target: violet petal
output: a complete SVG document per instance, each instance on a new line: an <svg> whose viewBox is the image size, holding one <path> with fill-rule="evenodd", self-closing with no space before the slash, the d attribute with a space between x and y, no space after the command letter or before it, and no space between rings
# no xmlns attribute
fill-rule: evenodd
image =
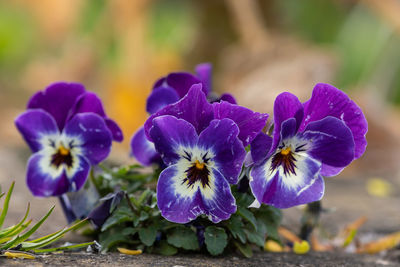
<svg viewBox="0 0 400 267"><path fill-rule="evenodd" d="M169 87L162 86L162 87L155 88L147 99L146 107L146 111L150 114L152 114L160 110L164 107L168 105L176 102L179 100L179 96L175 90L173 88Z"/></svg>
<svg viewBox="0 0 400 267"><path fill-rule="evenodd" d="M198 138L194 127L188 122L184 120L176 118L172 116L167 115L158 117L153 120L153 126L150 130L150 135L154 141L156 150L160 153L164 163L168 165L176 163L179 160L182 147L183 148L189 148L194 146L197 144Z"/></svg>
<svg viewBox="0 0 400 267"><path fill-rule="evenodd" d="M271 152L275 150L280 141L281 130L281 126L284 121L290 118L295 118L298 125L301 121L303 116L303 107L301 103L296 96L288 92L284 92L278 96L275 100L274 105L274 123L273 140L273 144L271 148Z"/></svg>
<svg viewBox="0 0 400 267"><path fill-rule="evenodd" d="M213 184L212 188L213 194L204 194L202 191L202 196L203 200L205 213L213 223L217 223L223 220L230 218L231 214L236 213L236 203L234 198L231 192L229 183L225 180L223 176L218 170L213 168L210 177L213 181L212 184ZM213 197L208 197L210 195Z"/></svg>
<svg viewBox="0 0 400 267"><path fill-rule="evenodd" d="M296 165L297 164L296 174L283 174L283 170L271 171L271 162L272 158L259 165L256 165L252 170L250 176L250 186L252 191L258 202L273 206L277 208L287 208L316 201L322 198L324 191L324 183L322 177L318 174L321 166L321 163L309 157L297 157Z"/></svg>
<svg viewBox="0 0 400 267"><path fill-rule="evenodd" d="M77 157L79 166L75 170L69 177L63 167L59 167L56 171L50 163L50 157L44 152L37 152L31 156L28 162L27 173L27 185L30 190L35 196L40 197L58 196L70 191L75 191L79 190L86 180L90 169L90 166L84 157Z"/></svg>
<svg viewBox="0 0 400 267"><path fill-rule="evenodd" d="M237 102L235 98L232 94L226 93L225 93L221 95L218 101L219 102L224 101L228 102L232 104L237 104Z"/></svg>
<svg viewBox="0 0 400 267"><path fill-rule="evenodd" d="M196 84L189 90L188 94L179 101L173 104L168 105L159 111L150 116L147 120L144 125L145 132L147 137L151 141L154 139L149 135L149 131L153 124L152 122L154 118L164 115L170 115L176 117L176 118L185 120L190 123L194 126L198 134L205 129L213 118L213 114L212 105L208 103L206 98L201 88L202 88L201 84Z"/></svg>
<svg viewBox="0 0 400 267"><path fill-rule="evenodd" d="M307 140L311 145L307 152L311 156L326 165L333 167L346 167L354 158L354 140L351 132L344 122L334 117L329 116L321 120L310 122L306 127L303 133L299 134L300 138ZM322 170L321 175L327 175Z"/></svg>
<svg viewBox="0 0 400 267"><path fill-rule="evenodd" d="M266 159L270 150L272 143L272 138L266 134L262 132L260 132L252 142L251 145L251 151L250 149L251 157L252 159L254 164L259 164Z"/></svg>
<svg viewBox="0 0 400 267"><path fill-rule="evenodd" d="M78 139L79 144L75 144L73 145L81 147L82 151L81 153L89 160L91 164L97 164L105 159L108 155L110 153L112 140L111 134L104 121L99 115L92 113L82 113L75 115L66 125L63 134L70 137Z"/></svg>
<svg viewBox="0 0 400 267"><path fill-rule="evenodd" d="M205 84L206 94L207 95L211 90L212 92L212 64L208 63L200 63L202 64L198 64L195 68L195 71L198 78Z"/></svg>
<svg viewBox="0 0 400 267"><path fill-rule="evenodd" d="M238 177L241 171L243 163L246 153L242 143L238 138L239 130L235 122L229 119L224 119L220 120L213 120L207 128L200 134L198 143L200 148L214 152L214 156L211 160L215 162L215 166L227 181L232 184L236 184L238 181Z"/></svg>
<svg viewBox="0 0 400 267"><path fill-rule="evenodd" d="M223 101L220 103L213 103L214 119L220 119L229 118L235 122L239 128L239 138L243 143L245 147L258 135L265 126L266 122L268 118L268 114L264 114L256 112L241 106L228 103L228 102Z"/></svg>
<svg viewBox="0 0 400 267"><path fill-rule="evenodd" d="M161 162L161 158L159 153L155 150L154 144L148 140L145 134L144 129L142 126L134 135L131 140L130 147L131 145L131 152L138 162L145 166L148 166L154 163L158 163Z"/></svg>
<svg viewBox="0 0 400 267"><path fill-rule="evenodd" d="M194 219L199 215L204 213L204 211L200 192L196 190L191 190L187 186L182 184L182 178L185 174L184 170L180 170L176 164L163 170L160 175L157 186L157 203L163 217L170 221L178 223L186 223Z"/></svg>
<svg viewBox="0 0 400 267"><path fill-rule="evenodd" d="M311 99L304 104L304 118L300 127L300 131L303 131L309 122L320 120L328 116L332 116L337 118L343 120L350 129L353 135L355 144L355 159L360 157L365 151L367 144L365 136L368 129L368 125L365 117L359 106L355 103L343 92L329 84L318 83L314 88Z"/></svg>
<svg viewBox="0 0 400 267"><path fill-rule="evenodd" d="M180 98L184 97L189 91L191 87L195 84L202 84L201 88L206 96L208 92L205 84L199 79L193 75L189 73L185 72L176 72L170 74L166 77L166 81L168 85L168 86L174 88L178 94Z"/></svg>
<svg viewBox="0 0 400 267"><path fill-rule="evenodd" d="M27 107L29 109L42 109L49 113L56 120L58 127L60 131L64 128L70 109L72 108L79 96L85 92L84 86L78 83L71 83L60 82L49 85L44 91L40 91L33 95L29 101Z"/></svg>
<svg viewBox="0 0 400 267"><path fill-rule="evenodd" d="M43 148L44 144L42 138L44 136L58 135L59 131L56 122L52 116L48 113L43 110L39 109L37 110L30 110L26 111L17 117L15 121L16 126L22 135L25 140L28 144L33 152L36 152Z"/></svg>
<svg viewBox="0 0 400 267"><path fill-rule="evenodd" d="M112 139L117 142L122 142L124 138L123 133L121 129L115 121L109 118L106 118L104 119L107 127L110 131L112 135Z"/></svg>

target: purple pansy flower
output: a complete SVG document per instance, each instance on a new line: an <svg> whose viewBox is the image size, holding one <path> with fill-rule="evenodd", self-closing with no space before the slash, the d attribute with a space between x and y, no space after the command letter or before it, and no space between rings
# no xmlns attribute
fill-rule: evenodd
<svg viewBox="0 0 400 267"><path fill-rule="evenodd" d="M367 122L360 108L345 94L331 85L325 84L316 84L311 99L302 105L297 97L289 93L284 93L278 96L274 105L274 125L273 138L261 133L255 138L251 145L251 154L254 164L250 174L250 187L256 199L252 206L257 206L263 203L280 208L286 208L319 200L324 194L324 182L321 175L330 176L335 175L339 172L353 160L361 156L365 150L366 146L365 135L367 131Z"/></svg>
<svg viewBox="0 0 400 267"><path fill-rule="evenodd" d="M97 164L106 158L110 152L112 140L122 141L122 133L117 124L106 116L100 99L94 93L86 92L82 84L59 82L51 85L44 90L33 95L28 104L28 110L15 119L15 124L30 147L33 153L28 162L27 179L28 186L35 196L59 196L65 193L77 191L82 187L86 180L91 166Z"/></svg>
<svg viewBox="0 0 400 267"><path fill-rule="evenodd" d="M237 183L245 155L245 151L242 142L238 139L239 129L233 120L227 118L220 120L213 120L198 134L194 126L187 121L169 115L154 117L149 133L164 161L168 166L160 175L157 186L157 203L163 217L171 221L179 223L187 223L202 214L206 215L215 223L229 218L236 210L235 200L230 190L230 184Z"/></svg>
<svg viewBox="0 0 400 267"><path fill-rule="evenodd" d="M84 86L78 83L71 83L59 82L48 86L45 90L37 92L36 94L32 96L28 103L27 108L30 109L42 109L51 115L55 120L60 131L63 130L67 122L73 118L75 114L91 112L96 114L103 118L105 123L112 134L113 140L119 142L123 141L123 135L121 130L115 122L106 116L101 100L96 94L85 90Z"/></svg>
<svg viewBox="0 0 400 267"><path fill-rule="evenodd" d="M86 181L91 165L97 164L106 158L110 152L112 140L111 134L104 121L99 115L92 113L83 113L77 114L66 123L61 132L55 119L47 112L41 109L35 109L33 110L28 110L19 116L15 122L18 129L34 153L30 158L28 162L27 173L27 183L29 188L34 195L44 197L61 195L67 192L79 190Z"/></svg>
<svg viewBox="0 0 400 267"><path fill-rule="evenodd" d="M236 100L232 95L227 93L223 94L219 97L215 96L212 90L212 82L211 78L212 72L212 65L208 63L203 63L198 65L195 68L196 75L186 72L177 72L171 73L166 76L161 78L154 84L152 92L147 99L146 108L147 112L151 115L157 112L170 104L175 103L185 96L194 84L201 84L201 88L203 92L208 98L208 102L216 102L225 101L236 105ZM148 166L154 163L159 164L162 162L160 156L156 151L153 143L148 140L144 134L144 130L142 126L133 136L131 140L131 154L135 157L137 161L146 166Z"/></svg>

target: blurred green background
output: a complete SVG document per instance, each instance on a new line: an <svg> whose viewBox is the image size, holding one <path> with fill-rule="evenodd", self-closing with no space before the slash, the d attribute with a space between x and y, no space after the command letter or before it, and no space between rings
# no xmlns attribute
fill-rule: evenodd
<svg viewBox="0 0 400 267"><path fill-rule="evenodd" d="M30 95L51 83L60 80L80 82L103 97L108 115L116 119L125 132L126 142L115 149L127 152L130 135L146 120L145 101L155 80L171 71L183 70L192 71L195 65L202 62L212 62L214 67L214 90L220 92L229 91L237 96L239 103L261 112L271 112L274 97L282 91L291 91L304 100L308 98L316 82L328 82L349 93L365 110L370 123L369 150L387 155L385 166L395 159L392 153L397 147L400 131L394 122L398 117L397 107L400 103L400 1L394 0L379 1L369 0L358 1L344 0L253 0L240 1L236 0L215 1L159 0L17 0L13 1L0 1L0 107L3 117L1 139L13 144L22 144L22 140L12 126L13 118L23 110ZM371 154L367 159L372 161L379 157Z"/></svg>

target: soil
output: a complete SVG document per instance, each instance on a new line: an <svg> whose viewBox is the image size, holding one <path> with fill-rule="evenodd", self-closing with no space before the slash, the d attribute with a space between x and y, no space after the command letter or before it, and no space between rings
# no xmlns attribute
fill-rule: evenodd
<svg viewBox="0 0 400 267"><path fill-rule="evenodd" d="M0 259L0 266L91 266L176 266L225 266L316 266L399 266L394 263L386 260L379 259L373 256L343 254L341 253L310 253L306 255L297 255L290 253L256 253L252 259L243 258L233 255L222 257L209 257L202 255L195 255L165 256L144 254L136 256L131 256L112 253L104 255L88 255L84 253L64 253L62 254L41 256L34 260L24 260L18 259L14 260L8 259Z"/></svg>

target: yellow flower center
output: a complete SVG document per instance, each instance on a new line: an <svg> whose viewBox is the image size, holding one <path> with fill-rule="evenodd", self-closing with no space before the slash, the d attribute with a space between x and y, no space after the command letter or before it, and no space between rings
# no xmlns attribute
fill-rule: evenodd
<svg viewBox="0 0 400 267"><path fill-rule="evenodd" d="M291 152L291 148L289 147L285 147L287 148L282 149L280 153L285 156L289 154Z"/></svg>
<svg viewBox="0 0 400 267"><path fill-rule="evenodd" d="M70 154L69 149L66 148L62 145L60 145L58 152L61 154L59 155L66 156Z"/></svg>
<svg viewBox="0 0 400 267"><path fill-rule="evenodd" d="M195 165L198 170L202 170L203 169L205 165L204 162L200 163L197 159L195 162Z"/></svg>

